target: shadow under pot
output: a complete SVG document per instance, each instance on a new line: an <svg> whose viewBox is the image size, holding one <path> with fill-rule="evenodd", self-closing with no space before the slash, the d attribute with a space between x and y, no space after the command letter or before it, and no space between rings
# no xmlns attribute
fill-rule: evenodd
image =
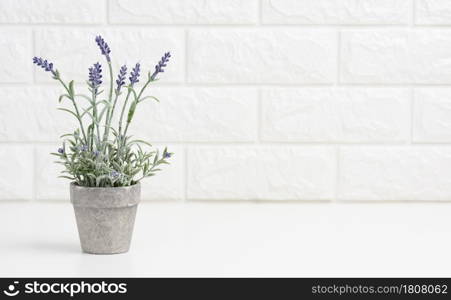
<svg viewBox="0 0 451 300"><path fill-rule="evenodd" d="M96 254L115 254L128 252L132 237L137 207L140 200L140 196L141 188L140 183L124 187L86 187L80 186L75 183L71 183L70 188L70 198L74 208L81 245L82 250L87 253Z"/></svg>

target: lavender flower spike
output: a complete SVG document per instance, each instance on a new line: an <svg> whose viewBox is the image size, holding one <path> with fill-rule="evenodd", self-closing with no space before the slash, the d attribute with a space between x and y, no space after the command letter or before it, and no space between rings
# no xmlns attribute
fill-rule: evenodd
<svg viewBox="0 0 451 300"><path fill-rule="evenodd" d="M127 73L127 69L126 65L123 65L120 69L118 76L118 79L116 81L117 87L116 91L118 94L121 88L125 83L126 73Z"/></svg>
<svg viewBox="0 0 451 300"><path fill-rule="evenodd" d="M170 52L166 52L159 62L155 67L155 70L151 77L151 80L154 80L157 75L164 72L164 69L162 69L168 65L166 64L171 56Z"/></svg>
<svg viewBox="0 0 451 300"><path fill-rule="evenodd" d="M96 36L95 40L101 51L101 52L103 56L104 54L109 64L111 60L109 55L111 51L108 45L100 35L98 36Z"/></svg>
<svg viewBox="0 0 451 300"><path fill-rule="evenodd" d="M132 70L130 78L129 76L130 84L132 86L136 83L140 81L138 79L140 75L140 64L138 63L136 63L136 65Z"/></svg>
<svg viewBox="0 0 451 300"><path fill-rule="evenodd" d="M43 68L45 71L50 72L55 76L57 75L56 71L53 68L53 63L49 63L48 61L43 59L40 57L34 57L33 59L33 63Z"/></svg>
<svg viewBox="0 0 451 300"><path fill-rule="evenodd" d="M89 82L92 89L93 89L96 93L98 88L102 82L101 79L102 77L101 73L102 71L101 66L98 62L93 65L94 66L89 68Z"/></svg>

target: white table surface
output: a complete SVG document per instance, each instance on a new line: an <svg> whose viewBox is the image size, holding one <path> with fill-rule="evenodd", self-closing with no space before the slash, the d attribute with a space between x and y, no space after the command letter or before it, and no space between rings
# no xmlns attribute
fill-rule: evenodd
<svg viewBox="0 0 451 300"><path fill-rule="evenodd" d="M186 276L362 276L451 276L451 204L333 204L273 203L269 204L221 203L143 203L139 207L131 251L126 254L106 256L81 254L72 206L67 203L28 204L2 203L0 207L0 277L42 277L46 276L59 277L79 276L83 277Z"/></svg>

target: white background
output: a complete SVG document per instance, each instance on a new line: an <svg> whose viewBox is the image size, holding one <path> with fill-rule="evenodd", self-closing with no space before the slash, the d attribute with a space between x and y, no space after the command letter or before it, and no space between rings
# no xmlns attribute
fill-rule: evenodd
<svg viewBox="0 0 451 300"><path fill-rule="evenodd" d="M160 81L149 92L161 99L161 103L147 102L140 107L137 119L130 132L160 148L167 144L175 154L171 164L158 176L144 181L143 200L193 200L398 201L450 201L451 194L451 89L451 2L444 0L255 0L135 1L1 0L0 5L0 200L68 200L68 182L55 178L59 171L48 153L58 148L60 135L75 128L69 116L57 109L57 96L63 91L47 74L32 64L31 58L35 55L50 59L66 80L77 79L79 90L83 90L89 67L94 62L104 62L94 41L95 34L102 34L111 47L116 70L124 62L130 67L139 60L145 71L152 70L164 51L171 51L173 57Z"/></svg>
<svg viewBox="0 0 451 300"><path fill-rule="evenodd" d="M79 90L83 89L90 65L98 61L105 63L93 39L100 33L111 47L115 69L125 62L130 68L139 61L145 72L152 70L164 52L171 51L172 57L166 71L150 91L162 101L143 103L130 130L137 137L175 152L172 162L162 173L143 182L143 200L158 202L156 215L149 204L139 213L136 242L143 258L150 249L167 256L157 261L168 262L180 252L188 265L192 254L207 258L205 263L186 267L161 263L160 267L131 270L127 263L114 274L121 275L222 275L385 275L446 275L447 265L441 263L451 248L439 237L448 237L447 205L430 202L451 202L451 0L103 0L0 0L0 204L3 231L2 241L9 243L2 251L19 255L53 255L58 249L79 252L73 216L68 213L68 181L56 178L59 171L49 154L60 146L58 136L75 128L68 115L56 110L61 89L47 74L32 64L32 56L41 56L53 62L65 80L75 79ZM25 275L48 271L48 275L106 274L86 267L95 265L81 257L82 266L74 269L50 269L30 264L19 266L10 263L16 261L3 254L10 264L1 275ZM174 220L172 242L179 241L187 232L197 236L178 244L164 243L165 231L156 233L150 238L143 228L167 225L164 215ZM336 251L336 256L329 256L331 269L315 267L307 254L327 255ZM340 258L359 258L347 273ZM320 242L314 237L326 233L335 239L335 243ZM367 238L382 237L382 244L359 240L369 232ZM262 269L256 266L265 259L274 268ZM280 269L271 253L286 260ZM201 235L204 230L216 230L217 235ZM364 268L366 254L373 260ZM434 257L434 264L427 264L426 257ZM248 204L265 203L266 209ZM411 266L412 261L421 264L417 270ZM344 240L347 246L334 250ZM22 206L26 211L16 220ZM64 212L57 202L66 203ZM380 201L381 205L361 205ZM357 215L362 217L356 221L349 221ZM44 215L50 223L40 222ZM231 209L235 217L227 219ZM311 209L312 202L322 203ZM263 241L271 247L260 247Z"/></svg>

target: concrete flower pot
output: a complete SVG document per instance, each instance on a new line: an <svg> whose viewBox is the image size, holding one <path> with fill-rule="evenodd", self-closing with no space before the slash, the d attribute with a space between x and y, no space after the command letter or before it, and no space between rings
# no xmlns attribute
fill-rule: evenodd
<svg viewBox="0 0 451 300"><path fill-rule="evenodd" d="M100 188L79 186L75 183L71 183L70 188L70 198L74 208L81 245L83 251L92 254L114 254L127 252L130 246L136 213L137 207L140 200L140 192L141 188L139 183L132 186L124 187Z"/></svg>

